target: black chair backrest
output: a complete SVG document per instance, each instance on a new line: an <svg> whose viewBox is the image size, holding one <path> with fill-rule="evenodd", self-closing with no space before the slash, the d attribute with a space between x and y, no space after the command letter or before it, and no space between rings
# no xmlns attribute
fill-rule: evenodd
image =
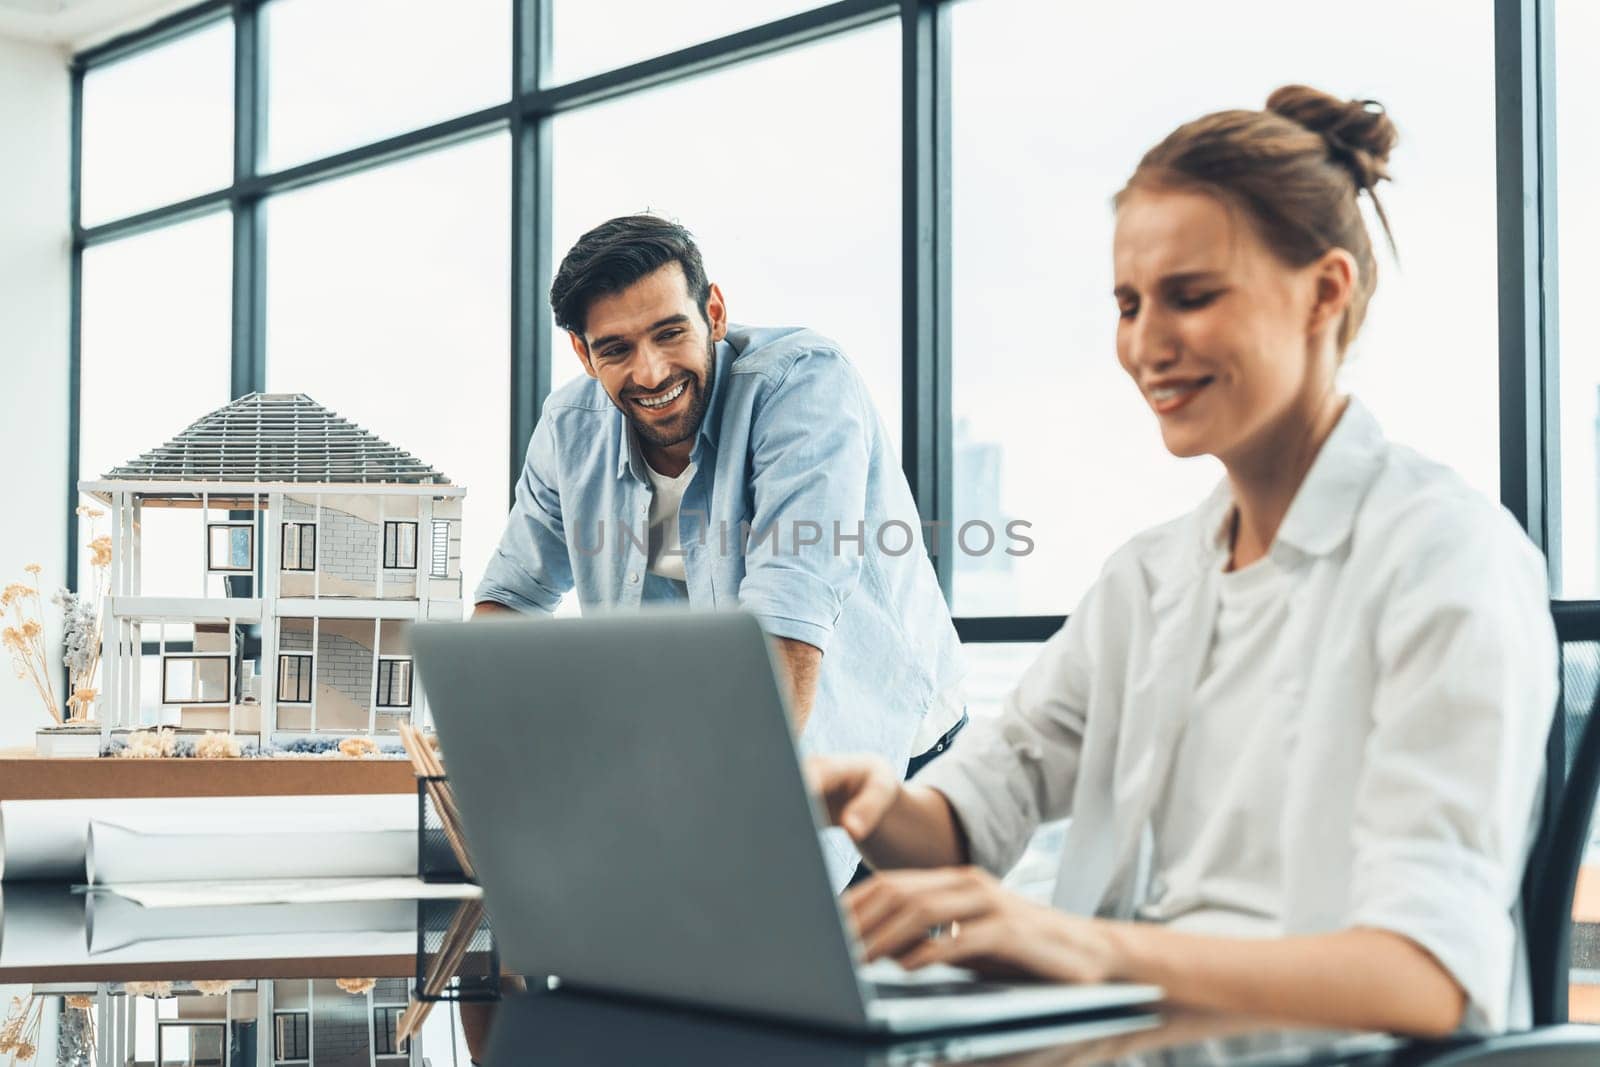
<svg viewBox="0 0 1600 1067"><path fill-rule="evenodd" d="M1547 748L1546 786L1539 830L1524 878L1522 900L1529 956L1534 1024L1543 1025L1567 1021L1573 900L1579 871L1590 835L1597 794L1600 790L1600 601L1565 601L1551 604L1560 646L1560 697Z"/></svg>

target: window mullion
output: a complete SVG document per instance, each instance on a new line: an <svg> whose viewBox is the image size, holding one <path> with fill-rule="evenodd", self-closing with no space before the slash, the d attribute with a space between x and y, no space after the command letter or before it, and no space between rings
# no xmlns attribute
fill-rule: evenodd
<svg viewBox="0 0 1600 1067"><path fill-rule="evenodd" d="M258 4L249 0L236 0L233 14L235 31L234 128L234 183L230 196L234 222L233 265L233 316L231 398L265 390L265 256L266 240L263 204L259 195L241 193L243 186L258 175L265 148L266 125L265 44Z"/></svg>
<svg viewBox="0 0 1600 1067"><path fill-rule="evenodd" d="M1551 588L1560 589L1559 426L1555 244L1555 136L1553 0L1495 0L1495 29L1500 357L1501 499L1546 556Z"/></svg>
<svg viewBox="0 0 1600 1067"><path fill-rule="evenodd" d="M951 262L950 51L948 9L930 0L901 0L903 141L902 161L902 463L921 516L941 588L948 603L952 594L953 559L943 547L954 542L943 535L953 521L951 362Z"/></svg>

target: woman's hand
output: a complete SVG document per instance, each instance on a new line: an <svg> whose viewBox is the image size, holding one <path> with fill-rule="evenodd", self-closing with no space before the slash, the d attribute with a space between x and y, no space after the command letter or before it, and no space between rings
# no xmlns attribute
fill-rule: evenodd
<svg viewBox="0 0 1600 1067"><path fill-rule="evenodd" d="M863 842L876 831L900 793L902 781L884 761L874 756L858 755L854 756L812 756L805 762L805 772L811 788L825 806L830 823L843 828L857 844Z"/></svg>
<svg viewBox="0 0 1600 1067"><path fill-rule="evenodd" d="M1012 893L985 871L971 867L950 867L931 870L882 872L844 894L844 902L865 950L866 960L891 957L909 970L937 962L964 967L986 975L1009 977L1026 976L1061 982L1099 983L1122 978L1115 940L1100 921L1072 916Z"/></svg>
<svg viewBox="0 0 1600 1067"><path fill-rule="evenodd" d="M804 768L811 788L825 806L830 823L843 827L856 844L868 865L877 870L902 867L941 867L966 861L966 843L947 800L935 790L907 784L880 758L868 755L844 756L814 756L807 760Z"/></svg>

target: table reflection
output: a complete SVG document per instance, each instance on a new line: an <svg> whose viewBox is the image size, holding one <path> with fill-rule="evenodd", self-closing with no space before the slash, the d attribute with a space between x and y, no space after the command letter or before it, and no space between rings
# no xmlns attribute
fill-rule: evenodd
<svg viewBox="0 0 1600 1067"><path fill-rule="evenodd" d="M850 1038L562 991L509 997L497 1006L486 1064L497 1067L526 1063L557 1065L686 1064L781 1064L796 1067L882 1067L968 1063L1012 1067L1074 1067L1096 1064L1160 1067L1208 1067L1215 1064L1384 1064L1403 1043L1383 1035L1362 1035L1289 1027L1280 1022L1186 1011L1104 1013L1085 1019L893 1041Z"/></svg>
<svg viewBox="0 0 1600 1067"><path fill-rule="evenodd" d="M486 980L489 967L499 971L486 928L469 937L452 970L424 1019L415 992L418 975L432 970L461 905L455 901L377 901L362 905L255 905L151 910L52 883L6 883L0 894L0 1062L65 1067L216 1064L220 1067L291 1064L300 1067L422 1067L421 1047L433 1047L432 1064L469 1063L467 1042L452 998L460 994L494 995L499 982ZM417 1036L407 1041L402 1021L409 1010L422 1019Z"/></svg>
<svg viewBox="0 0 1600 1067"><path fill-rule="evenodd" d="M397 1036L401 1015L407 1008L411 982L408 978L353 977L302 979L130 980L93 983L32 983L26 995L10 1002L7 1023L26 1039L22 1047L0 1050L0 1058L15 1052L18 1061L63 1067L111 1065L214 1065L218 1067L295 1064L305 1067L399 1067L422 1063L421 1048L427 1037L405 1041ZM463 1044L446 1031L442 1035L444 1049ZM450 1012L440 1016L448 1026ZM432 1062L450 1062L447 1055Z"/></svg>

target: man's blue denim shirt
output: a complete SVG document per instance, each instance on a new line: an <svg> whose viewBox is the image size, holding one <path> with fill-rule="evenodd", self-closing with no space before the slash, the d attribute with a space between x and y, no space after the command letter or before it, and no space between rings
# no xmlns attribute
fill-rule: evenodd
<svg viewBox="0 0 1600 1067"><path fill-rule="evenodd" d="M647 571L650 484L627 421L594 378L573 381L551 394L533 436L503 537L475 597L527 612L549 612L573 588L585 613L684 600L695 609L743 608L756 616L769 634L805 642L824 650L813 710L801 739L802 752L875 752L897 768L906 765L918 725L937 697L959 686L963 671L958 639L924 547L919 517L898 460L861 378L836 344L808 329L732 327L716 348L716 367L707 410L690 458L696 469L683 498L679 521L686 582L681 585ZM830 834L829 862L837 883L854 868L854 850Z"/></svg>

